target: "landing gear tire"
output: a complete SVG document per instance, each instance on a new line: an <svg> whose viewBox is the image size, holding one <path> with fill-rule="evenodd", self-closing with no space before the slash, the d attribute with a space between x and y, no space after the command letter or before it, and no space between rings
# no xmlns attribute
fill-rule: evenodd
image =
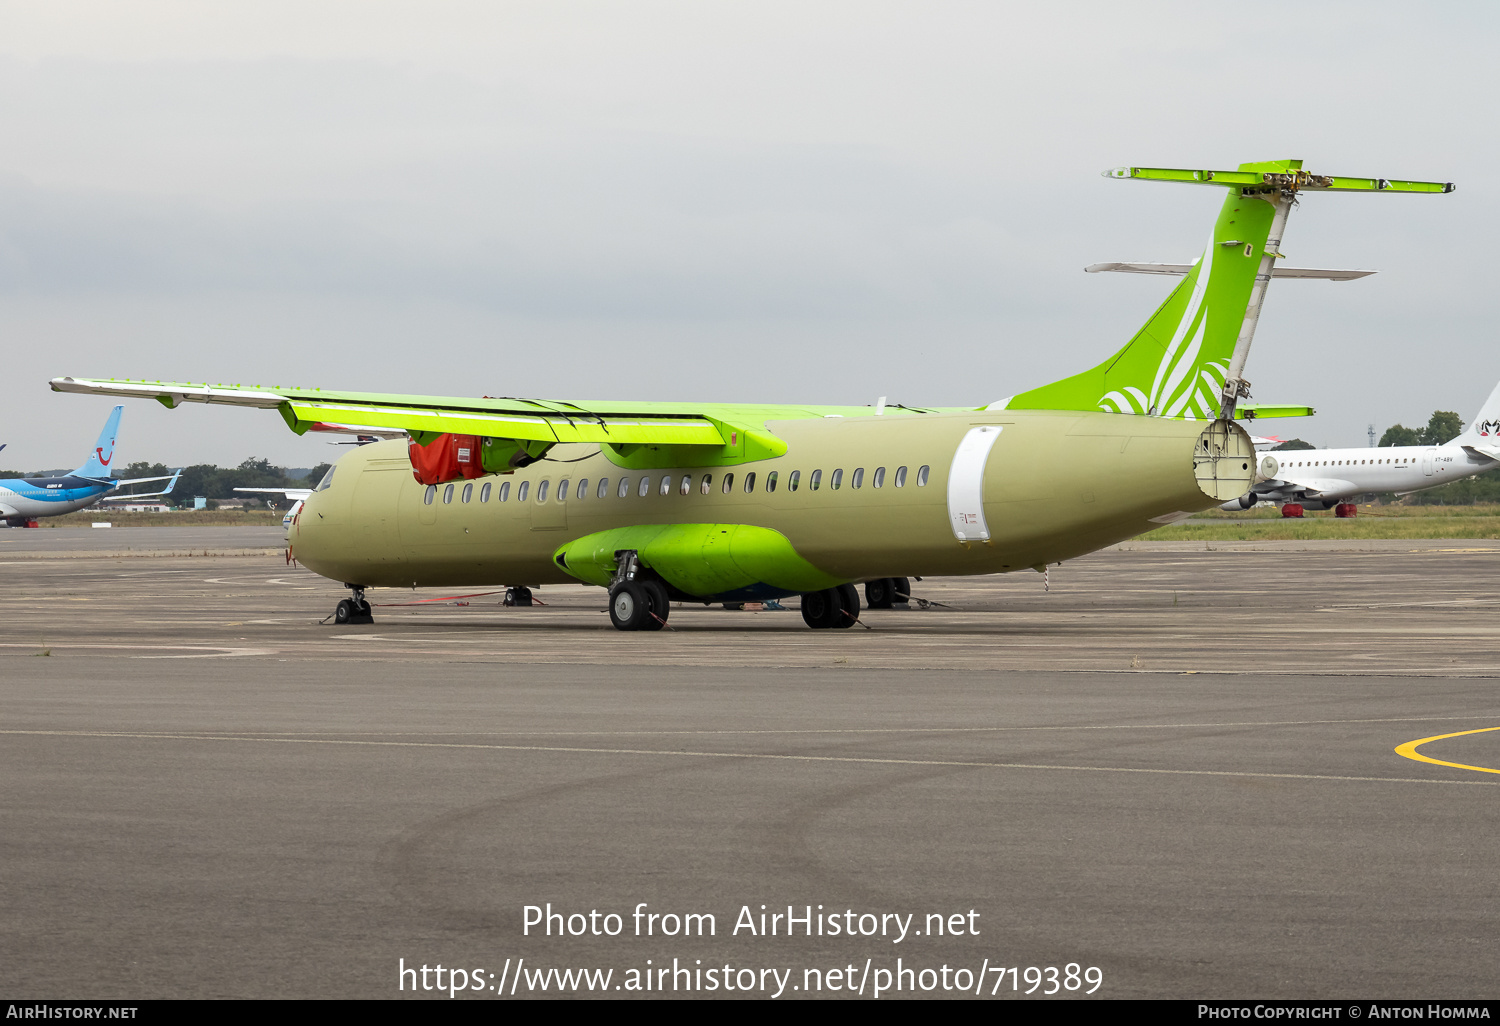
<svg viewBox="0 0 1500 1026"><path fill-rule="evenodd" d="M858 593L855 587L851 584L843 584L832 590L837 594L838 614L832 626L842 629L846 629L853 626L858 621L860 609Z"/></svg>
<svg viewBox="0 0 1500 1026"><path fill-rule="evenodd" d="M857 589L852 585L846 584L831 589L803 594L801 598L801 610L805 622L814 629L848 628L857 622L860 608Z"/></svg>
<svg viewBox="0 0 1500 1026"><path fill-rule="evenodd" d="M531 589L523 586L507 587L502 605L512 607L530 607L534 604Z"/></svg>
<svg viewBox="0 0 1500 1026"><path fill-rule="evenodd" d="M334 622L340 625L373 623L373 618L369 604L363 601L344 599L337 604L334 616Z"/></svg>
<svg viewBox="0 0 1500 1026"><path fill-rule="evenodd" d="M911 585L907 577L889 579L892 587L891 602L895 605L905 606L909 605L911 594Z"/></svg>
<svg viewBox="0 0 1500 1026"><path fill-rule="evenodd" d="M642 630L650 619L651 600L642 582L626 580L619 583L609 591L609 611L612 624L618 629L624 631Z"/></svg>
<svg viewBox="0 0 1500 1026"><path fill-rule="evenodd" d="M842 618L839 595L834 589L801 594L801 610L803 618L809 627L816 629L828 629L837 625L837 620Z"/></svg>
<svg viewBox="0 0 1500 1026"><path fill-rule="evenodd" d="M1282 518L1304 518L1304 505L1297 503L1287 503L1282 506L1281 511Z"/></svg>
<svg viewBox="0 0 1500 1026"><path fill-rule="evenodd" d="M648 599L648 614L641 629L650 630L659 630L666 626L666 622L670 614L670 601L665 586L656 580L647 579L637 582L646 592Z"/></svg>
<svg viewBox="0 0 1500 1026"><path fill-rule="evenodd" d="M892 607L893 601L893 579L877 579L866 583L864 587L866 604L869 609L888 609Z"/></svg>
<svg viewBox="0 0 1500 1026"><path fill-rule="evenodd" d="M1334 506L1334 514L1336 518L1353 518L1357 516L1357 505L1352 503L1341 503Z"/></svg>

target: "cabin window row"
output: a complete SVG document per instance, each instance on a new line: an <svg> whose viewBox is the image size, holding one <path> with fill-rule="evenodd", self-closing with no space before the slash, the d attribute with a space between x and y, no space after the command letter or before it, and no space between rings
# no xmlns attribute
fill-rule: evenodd
<svg viewBox="0 0 1500 1026"><path fill-rule="evenodd" d="M550 478L536 483L535 502L548 502L550 491L553 501L584 500L592 494L599 499L607 498L611 490L611 478L600 478L592 488L590 478L579 479L575 486L570 478L562 478L552 492ZM661 477L654 488L662 497L675 492L685 496L695 490L694 475L686 473L679 478L670 474ZM632 477L620 477L614 490L618 498L625 498L634 490L638 496L645 497L653 491L653 476L645 474L632 488ZM508 502L512 493L512 482L504 481L492 490L492 482L483 482L477 490L477 502ZM456 482L441 486L441 503L452 504L456 495L460 503L469 503L476 498L474 482L466 482L458 492ZM794 469L786 475L784 489L793 493L804 487L803 471ZM821 490L825 481L823 469L815 469L807 475L805 486L809 491ZM861 467L849 472L847 483L851 489L860 489L867 483L866 470ZM829 490L840 490L846 483L845 470L837 467L826 478ZM768 493L774 493L782 483L778 470L765 473L761 487ZM877 490L887 484L887 467L878 467L868 476L868 484ZM714 473L704 473L695 485L700 494L707 495L715 491ZM735 491L736 473L728 472L719 477L718 490L725 495ZM890 483L895 488L905 487L908 482L908 467L900 466L891 474ZM745 494L754 493L757 487L757 471L743 474L741 488ZM522 502L530 498L531 482L523 480L515 486L515 499ZM915 486L926 487L931 468L924 464L915 473ZM424 494L424 504L431 505L437 501L440 486L428 485Z"/></svg>
<svg viewBox="0 0 1500 1026"><path fill-rule="evenodd" d="M1416 462L1415 457L1401 457L1395 458L1358 460L1310 461L1300 461L1295 464L1288 462L1286 466L1304 467L1354 465L1370 465L1389 464L1408 465Z"/></svg>

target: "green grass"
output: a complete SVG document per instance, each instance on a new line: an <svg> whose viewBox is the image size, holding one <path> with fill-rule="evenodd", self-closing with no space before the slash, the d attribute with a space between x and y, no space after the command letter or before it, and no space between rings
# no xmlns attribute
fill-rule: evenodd
<svg viewBox="0 0 1500 1026"><path fill-rule="evenodd" d="M1360 505L1356 518L1336 519L1331 512L1308 513L1302 520L1281 517L1278 509L1256 509L1239 513L1224 513L1217 510L1194 517L1200 522L1171 525L1140 536L1146 540L1226 541L1231 540L1406 539L1500 539L1500 505L1442 506L1392 505ZM1250 524L1216 523L1216 521L1256 520Z"/></svg>

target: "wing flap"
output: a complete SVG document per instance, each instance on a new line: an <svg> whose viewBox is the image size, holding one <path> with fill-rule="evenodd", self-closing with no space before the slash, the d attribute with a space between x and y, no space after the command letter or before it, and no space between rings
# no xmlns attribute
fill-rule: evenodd
<svg viewBox="0 0 1500 1026"><path fill-rule="evenodd" d="M716 421L677 404L604 403L593 409L570 403L508 398L457 398L339 392L294 388L62 377L50 382L54 391L156 399L171 408L189 402L279 410L293 430L302 433L324 423L349 423L416 433L452 433L551 443L578 442L623 445L724 446L727 440Z"/></svg>

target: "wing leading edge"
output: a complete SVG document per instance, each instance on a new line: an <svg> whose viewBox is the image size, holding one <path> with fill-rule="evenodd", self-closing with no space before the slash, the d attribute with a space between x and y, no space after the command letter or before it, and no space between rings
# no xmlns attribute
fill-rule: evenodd
<svg viewBox="0 0 1500 1026"><path fill-rule="evenodd" d="M742 417L731 406L640 402L577 403L504 397L464 398L376 394L274 386L213 385L142 380L59 377L50 381L53 391L154 399L171 409L188 402L276 410L298 435L330 422L406 432L424 446L440 435L467 435L508 441L534 459L556 443L592 443L610 447L619 457L674 463L728 464L777 456L785 451L786 444L765 428L765 416L754 417L759 408L746 408ZM788 408L785 416L824 416L821 412Z"/></svg>

